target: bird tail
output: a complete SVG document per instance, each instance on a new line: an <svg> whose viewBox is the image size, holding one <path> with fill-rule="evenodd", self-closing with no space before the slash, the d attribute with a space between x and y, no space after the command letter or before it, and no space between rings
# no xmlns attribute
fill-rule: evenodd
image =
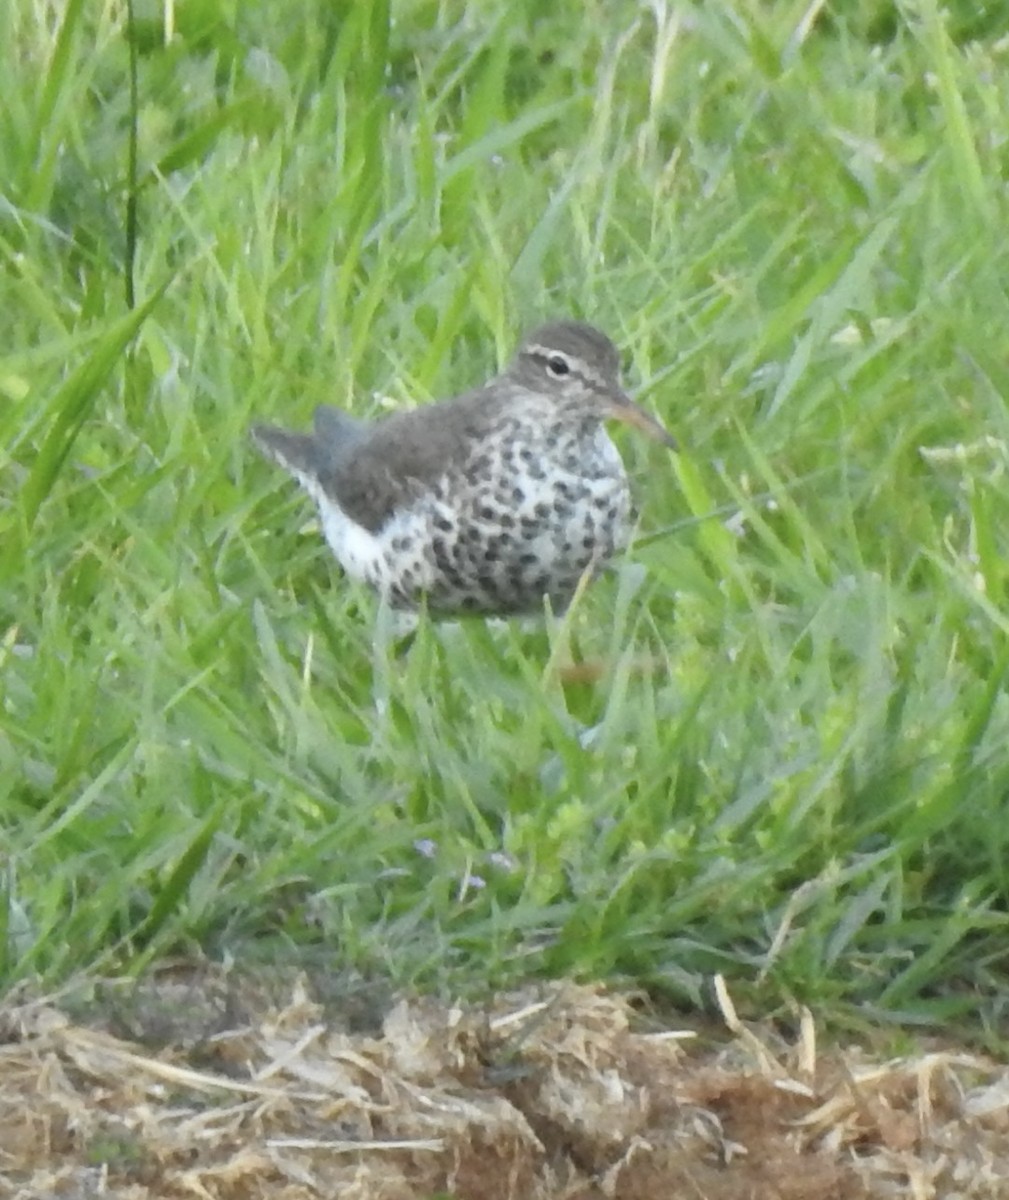
<svg viewBox="0 0 1009 1200"><path fill-rule="evenodd" d="M313 437L286 431L274 426L258 424L251 429L252 438L263 454L298 478L308 475L318 476L322 467L317 445Z"/></svg>

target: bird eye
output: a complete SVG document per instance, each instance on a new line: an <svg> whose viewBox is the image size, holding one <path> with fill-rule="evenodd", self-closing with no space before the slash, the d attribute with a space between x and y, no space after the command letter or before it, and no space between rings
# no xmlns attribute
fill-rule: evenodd
<svg viewBox="0 0 1009 1200"><path fill-rule="evenodd" d="M549 374L555 378L562 378L566 376L570 373L570 364L565 358L559 355L552 355L547 359L546 368Z"/></svg>

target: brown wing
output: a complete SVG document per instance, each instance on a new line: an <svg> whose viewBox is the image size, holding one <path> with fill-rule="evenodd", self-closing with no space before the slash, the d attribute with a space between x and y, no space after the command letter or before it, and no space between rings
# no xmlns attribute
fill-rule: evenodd
<svg viewBox="0 0 1009 1200"><path fill-rule="evenodd" d="M473 443L489 425L498 406L481 390L453 400L397 414L373 426L366 441L355 449L352 455L324 478L324 487L351 519L373 533L378 532L395 511L432 488L445 473L463 469L472 454Z"/></svg>

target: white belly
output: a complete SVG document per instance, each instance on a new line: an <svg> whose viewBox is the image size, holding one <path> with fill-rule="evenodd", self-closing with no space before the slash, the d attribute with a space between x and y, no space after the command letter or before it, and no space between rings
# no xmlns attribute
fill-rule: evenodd
<svg viewBox="0 0 1009 1200"><path fill-rule="evenodd" d="M373 534L346 516L340 508L330 500L324 498L320 501L319 506L324 535L334 555L347 574L356 580L371 581L382 566L386 537Z"/></svg>

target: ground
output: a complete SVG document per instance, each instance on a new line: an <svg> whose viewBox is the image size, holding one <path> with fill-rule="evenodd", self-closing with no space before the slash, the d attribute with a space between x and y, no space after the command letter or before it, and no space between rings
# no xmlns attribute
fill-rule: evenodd
<svg viewBox="0 0 1009 1200"><path fill-rule="evenodd" d="M163 1197L404 1200L408 1197L451 1197L460 1200L633 1200L670 1196L715 1200L824 1200L860 1197L998 1197L1009 1191L1009 1073L1002 1065L950 1045L921 1046L905 1057L881 1062L856 1045L819 1049L813 1015L799 1012L792 1035L740 1023L724 986L717 986L723 1022L704 1028L671 1028L633 998L573 984L548 985L472 1008L400 998L374 1024L356 1002L353 1011L316 1001L304 980L263 987L208 968L175 966L140 985L106 984L62 1004L23 995L0 1013L0 1194L22 1198L103 1195L141 1200Z"/></svg>

